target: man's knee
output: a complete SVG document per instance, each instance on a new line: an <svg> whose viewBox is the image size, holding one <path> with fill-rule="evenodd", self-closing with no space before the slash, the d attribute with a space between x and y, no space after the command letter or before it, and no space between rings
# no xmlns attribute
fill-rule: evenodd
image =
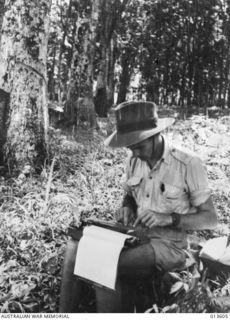
<svg viewBox="0 0 230 320"><path fill-rule="evenodd" d="M79 299L81 292L81 287L76 280L76 278L74 275L74 269L76 256L78 245L78 241L71 239L70 239L67 244L65 254L63 267L62 274L61 288L60 301L59 312L75 312L76 309L77 311L77 302Z"/></svg>
<svg viewBox="0 0 230 320"><path fill-rule="evenodd" d="M153 273L155 269L155 255L153 249L150 244L146 244L137 247L125 250L121 253L119 261L118 272L118 276L122 279L126 278L129 279L142 279L150 277Z"/></svg>
<svg viewBox="0 0 230 320"><path fill-rule="evenodd" d="M65 253L64 262L64 269L69 269L73 270L74 268L76 257L78 247L78 243L80 243L76 240L70 239L67 244Z"/></svg>
<svg viewBox="0 0 230 320"><path fill-rule="evenodd" d="M122 251L120 256L119 263L119 267L141 268L150 267L154 266L155 262L155 254L153 249L151 245L149 244L146 244L139 246Z"/></svg>

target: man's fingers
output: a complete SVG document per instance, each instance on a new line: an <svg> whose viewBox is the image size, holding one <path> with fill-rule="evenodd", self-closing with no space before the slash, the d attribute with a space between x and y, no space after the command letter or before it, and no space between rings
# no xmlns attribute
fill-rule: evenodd
<svg viewBox="0 0 230 320"><path fill-rule="evenodd" d="M145 225L149 227L153 225L155 221L155 217L153 212L148 210L144 211L139 215L139 216L134 223L134 225L132 226L136 227L139 223L143 223Z"/></svg>
<svg viewBox="0 0 230 320"><path fill-rule="evenodd" d="M155 218L156 217L153 217L149 219L145 224L148 228L150 228L154 226L155 226L156 221Z"/></svg>
<svg viewBox="0 0 230 320"><path fill-rule="evenodd" d="M143 215L141 215L142 219L141 217L142 224L143 222L144 224L148 222L149 220L153 218L153 213L148 211L146 213L145 211Z"/></svg>
<svg viewBox="0 0 230 320"><path fill-rule="evenodd" d="M136 227L141 221L141 217L140 216L138 217L137 218L134 223L133 226L134 227Z"/></svg>
<svg viewBox="0 0 230 320"><path fill-rule="evenodd" d="M142 212L139 216L138 216L133 225L135 228L139 223L143 222L143 219L147 213L147 211Z"/></svg>

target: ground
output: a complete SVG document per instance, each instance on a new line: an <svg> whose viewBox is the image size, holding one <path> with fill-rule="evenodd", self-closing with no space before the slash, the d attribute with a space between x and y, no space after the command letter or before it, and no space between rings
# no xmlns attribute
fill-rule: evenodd
<svg viewBox="0 0 230 320"><path fill-rule="evenodd" d="M63 131L56 129L50 128L50 136L52 157L53 161L45 163L41 174L24 176L19 178L15 178L4 176L0 177L0 262L0 312L57 312L63 256L67 239L67 229L70 223L79 224L82 217L96 217L108 220L114 219L116 210L120 207L123 192L124 174L124 165L128 155L128 151L121 149L113 150L104 146L103 141L106 135L112 131L113 121L99 119L101 130L97 131L86 130L82 128L77 130L73 128ZM195 116L185 121L179 121L165 133L169 139L199 154L206 164L212 190L214 203L217 210L219 221L219 226L215 231L192 233L200 238L207 239L228 234L230 201L230 169L229 165L230 147L230 119L207 119L201 116ZM203 301L203 306L199 310L197 301L192 296L213 297L226 297L230 294L229 279L214 286L206 283L196 282L196 287L192 286L195 276L188 271L186 275L180 274L174 275L174 286L172 290L172 296L178 296L174 303L162 309L154 305L154 312L195 312L191 304L200 312L206 312L208 302ZM177 293L184 289L184 301Z"/></svg>

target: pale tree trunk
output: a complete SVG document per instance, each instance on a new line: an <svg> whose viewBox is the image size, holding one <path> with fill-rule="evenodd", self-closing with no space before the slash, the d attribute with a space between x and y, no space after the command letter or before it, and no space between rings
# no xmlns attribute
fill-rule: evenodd
<svg viewBox="0 0 230 320"><path fill-rule="evenodd" d="M80 78L79 80L80 75L76 70L75 64L79 56L79 52L76 48L76 44L79 43L78 35L82 22L78 15L76 18L73 34L74 41L73 42L72 56L69 67L68 75L68 79L67 83L68 83L66 90L66 99L64 111L65 118L72 124L76 124L77 112L76 101L78 100L79 96L79 90Z"/></svg>
<svg viewBox="0 0 230 320"><path fill-rule="evenodd" d="M90 123L91 128L97 128L96 114L94 106L93 91L94 66L95 47L96 41L96 29L98 24L100 4L100 0L91 0L91 14L87 30L85 32L83 47L83 53L79 62L79 73L80 77L79 78L81 83L78 83L80 96L80 101L79 106L87 106L87 119ZM78 120L81 115L80 113L85 111L78 110ZM81 100L84 99L84 101Z"/></svg>
<svg viewBox="0 0 230 320"><path fill-rule="evenodd" d="M66 15L66 17L61 19L61 22L63 30L62 39L60 43L59 53L58 58L58 70L57 79L58 97L58 101L60 104L61 100L61 94L62 88L61 90L62 84L62 79L61 75L62 67L62 58L64 51L64 47L65 41L67 37L68 29L68 20L71 16L72 8L72 0L70 0L69 3L68 9ZM62 17L62 12L61 15Z"/></svg>
<svg viewBox="0 0 230 320"><path fill-rule="evenodd" d="M115 81L115 66L116 54L115 52L117 51L116 44L116 40L112 39L111 40L109 54L109 65L108 70L107 85L108 89L107 90L108 108L108 109L112 107L114 103L114 99Z"/></svg>
<svg viewBox="0 0 230 320"><path fill-rule="evenodd" d="M0 46L0 106L5 109L2 110L0 116L6 115L6 122L5 143L3 151L4 159L10 169L21 172L27 166L39 169L43 165L48 153L48 138L47 134L48 126L47 93L46 61L49 24L49 16L51 0L6 0L5 7L5 13L2 28L2 36Z"/></svg>
<svg viewBox="0 0 230 320"><path fill-rule="evenodd" d="M95 105L97 114L101 117L107 117L108 109L113 105L114 101L114 72L115 60L114 47L114 43L113 39L111 39L108 47L104 47L102 55L103 57L103 61L100 65L99 70L97 77L97 81L95 99Z"/></svg>

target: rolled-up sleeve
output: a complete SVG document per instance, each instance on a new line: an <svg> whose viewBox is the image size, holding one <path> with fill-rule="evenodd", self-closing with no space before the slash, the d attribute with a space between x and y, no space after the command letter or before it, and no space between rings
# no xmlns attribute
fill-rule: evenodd
<svg viewBox="0 0 230 320"><path fill-rule="evenodd" d="M209 186L207 172L206 168L202 161L198 157L194 157L187 166L186 179L189 190L191 204L195 207L199 206L200 205L205 202L210 197L211 193Z"/></svg>

